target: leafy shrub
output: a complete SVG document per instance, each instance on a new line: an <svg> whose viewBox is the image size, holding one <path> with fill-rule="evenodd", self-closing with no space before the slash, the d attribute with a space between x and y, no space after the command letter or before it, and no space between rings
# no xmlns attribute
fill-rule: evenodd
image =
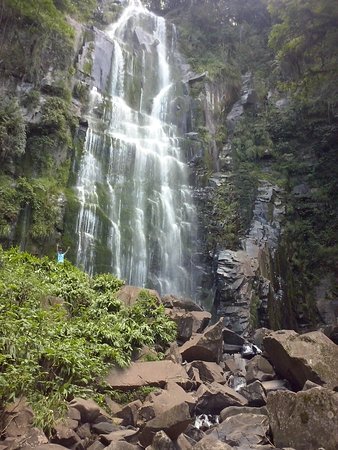
<svg viewBox="0 0 338 450"><path fill-rule="evenodd" d="M110 274L99 275L93 279L69 263L59 264L45 257L40 259L14 249L5 251L0 248L0 327L2 331L0 338L0 406L22 395L26 396L36 412L36 422L48 431L53 421L64 410L65 401L79 395L102 398L102 392L111 391L102 381L104 375L112 364L126 366L130 363L133 350L144 345L162 348L176 337L176 325L165 316L163 307L145 291L140 294L140 298L133 307L127 308L114 297L114 293L123 283ZM54 306L50 305L48 299L62 298Z"/></svg>

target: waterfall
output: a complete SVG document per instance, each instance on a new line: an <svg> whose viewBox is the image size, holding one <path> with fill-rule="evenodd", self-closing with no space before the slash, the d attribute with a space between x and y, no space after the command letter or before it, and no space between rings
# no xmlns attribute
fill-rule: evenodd
<svg viewBox="0 0 338 450"><path fill-rule="evenodd" d="M162 294L192 295L194 290L193 259L195 240L195 212L188 182L188 168L184 161L180 144L182 140L175 125L175 100L180 88L180 80L174 79L169 61L174 61L174 38L169 39L165 20L148 11L136 0L130 2L117 22L109 26L102 37L106 65L107 47L111 49L111 66L104 89L96 83L92 88L88 118L89 125L75 189L80 206L76 224L77 248L77 265L83 267L88 273L111 272L133 285L155 288ZM101 85L103 72L99 56L94 56L94 66L100 74Z"/></svg>

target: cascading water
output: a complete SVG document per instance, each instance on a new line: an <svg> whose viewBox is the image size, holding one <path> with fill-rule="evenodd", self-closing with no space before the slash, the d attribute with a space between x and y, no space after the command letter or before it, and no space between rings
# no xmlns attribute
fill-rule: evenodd
<svg viewBox="0 0 338 450"><path fill-rule="evenodd" d="M167 32L165 20L152 14L137 1L130 1L119 20L107 29L102 39L106 42L103 50L107 55L107 46L111 48L111 67L107 86L94 86L92 90L85 148L80 167L76 188L80 206L76 227L78 240L77 264L90 273L111 272L133 285L157 288L162 293L192 295L193 288L192 257L195 237L194 224L194 209L188 182L188 169L182 158L177 131L173 118L174 100L178 87L168 62L174 60L174 42L167 48Z"/></svg>

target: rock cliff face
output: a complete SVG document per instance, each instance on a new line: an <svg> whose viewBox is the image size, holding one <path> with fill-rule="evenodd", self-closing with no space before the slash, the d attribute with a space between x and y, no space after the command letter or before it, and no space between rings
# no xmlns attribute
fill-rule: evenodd
<svg viewBox="0 0 338 450"><path fill-rule="evenodd" d="M269 308L274 309L276 303L283 301L283 281L277 271L276 257L281 229L281 221L284 210L281 190L267 182L262 181L259 187L254 207L253 216L249 232L241 241L241 249L235 251L225 249L218 252L216 256L217 265L216 276L216 289L215 306L217 310L217 314L225 317L225 325L237 332L245 334L261 323L267 326L272 324L274 317Z"/></svg>
<svg viewBox="0 0 338 450"><path fill-rule="evenodd" d="M233 160L232 141L233 131L237 123L243 119L245 111L258 108L256 93L252 87L252 75L248 74L242 77L242 88L237 94L222 81L214 85L204 81L203 87L201 77L196 82L200 83L198 96L193 106L192 114L197 128L202 117L209 134L209 142L199 141L205 153L212 155L212 176L205 177L202 166L197 162L192 162L200 188L196 190L195 196L203 212L200 218L201 229L209 230L204 235L213 233L216 237L209 251L213 262L209 261L214 273L214 305L216 315L224 317L225 325L239 333L247 334L257 325L276 326L284 321L280 314L281 305L286 302L286 293L284 289L282 275L279 268L281 255L278 249L282 230L282 222L285 210L284 194L281 188L266 180L260 180L257 186L249 186L254 192L255 198L250 200L246 206L249 218L247 228L243 227L241 233L237 230L238 235L235 243L229 242L229 232L222 240L222 234L226 228L227 214L231 214L231 192L234 188L234 179L237 175ZM216 144L217 132L222 125L226 130L228 139L220 150ZM215 201L219 189L224 189L221 193L223 202L227 203L230 207L223 212L216 209L221 207ZM233 104L225 120L224 114L220 114L231 102ZM205 206L212 204L211 214L209 214ZM224 223L218 219L223 214ZM208 239L203 241L208 248ZM194 77L191 82L193 88L195 82ZM194 139L201 139L200 135Z"/></svg>

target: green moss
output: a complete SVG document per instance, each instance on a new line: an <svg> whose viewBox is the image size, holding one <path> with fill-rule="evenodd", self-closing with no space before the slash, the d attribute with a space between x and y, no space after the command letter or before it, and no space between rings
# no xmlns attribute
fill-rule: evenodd
<svg viewBox="0 0 338 450"><path fill-rule="evenodd" d="M39 106L40 102L40 91L33 89L28 92L24 94L22 101L22 105L27 108L30 112L34 110Z"/></svg>

